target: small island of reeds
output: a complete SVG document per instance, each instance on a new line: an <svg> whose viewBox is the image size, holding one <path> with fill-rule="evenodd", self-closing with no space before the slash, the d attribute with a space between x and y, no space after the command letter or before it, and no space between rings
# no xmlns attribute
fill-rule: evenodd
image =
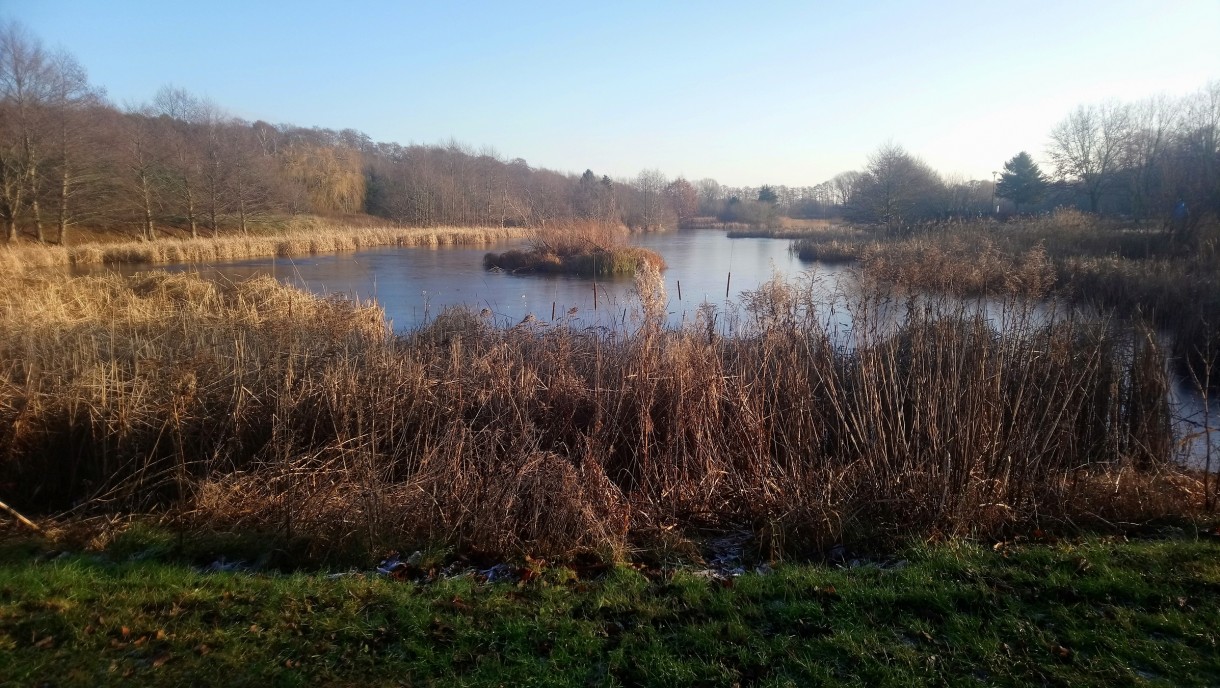
<svg viewBox="0 0 1220 688"><path fill-rule="evenodd" d="M484 269L520 273L559 273L586 276L632 276L641 266L650 265L660 270L666 267L663 257L652 250L626 245L626 228L594 223L573 223L540 231L531 241L528 250L513 249L502 253L487 253L484 258Z"/></svg>

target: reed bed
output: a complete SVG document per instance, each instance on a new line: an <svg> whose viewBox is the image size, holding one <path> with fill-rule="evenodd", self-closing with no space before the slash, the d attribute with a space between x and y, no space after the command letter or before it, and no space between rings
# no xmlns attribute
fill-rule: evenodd
<svg viewBox="0 0 1220 688"><path fill-rule="evenodd" d="M275 235L228 236L217 238L181 239L163 239L152 242L137 241L109 244L90 244L66 247L32 244L16 246L0 246L0 276L22 275L41 269L120 263L153 264L182 263L214 263L270 256L286 257L350 251L383 246L415 247L420 246L435 247L461 245L484 245L503 240L530 236L530 230L519 228L464 228L456 227L422 228L374 227L358 228L337 227L322 229L310 229Z"/></svg>
<svg viewBox="0 0 1220 688"><path fill-rule="evenodd" d="M321 550L441 545L484 554L562 556L591 551L610 557L655 556L708 529L750 530L769 557L816 553L837 542L886 542L905 537L989 536L1058 519L1100 522L1182 514L1201 504L1199 482L1174 469L1163 356L1152 336L1132 336L1097 323L1068 320L1048 324L1031 317L1028 301L1012 300L1003 310L1002 328L957 301L920 302L889 318L894 299L878 291L851 297L855 328L846 334L817 319L812 285L772 283L749 295L734 337L723 337L711 319L679 331L662 327L665 296L654 268L638 276L639 323L629 330L595 331L539 322L502 330L466 310L450 310L411 335L390 334L375 307L344 300L316 298L269 280L220 285L191 274L15 279L0 296L0 497L20 509L42 512L164 512L183 527L256 530L310 538Z"/></svg>
<svg viewBox="0 0 1220 688"><path fill-rule="evenodd" d="M536 231L531 238L529 249L485 254L484 269L526 273L572 274L586 276L634 276L642 266L661 271L666 267L664 259L654 251L628 245L627 240L629 233L625 226L591 221L564 223Z"/></svg>
<svg viewBox="0 0 1220 688"><path fill-rule="evenodd" d="M826 263L842 263L853 262L859 259L862 254L873 242L860 239L843 239L819 237L815 238L805 237L793 242L790 250L794 251L801 260L809 262L816 261Z"/></svg>
<svg viewBox="0 0 1220 688"><path fill-rule="evenodd" d="M826 234L807 237L792 245L803 260L857 262L867 279L905 290L967 296L990 296L1016 294L1037 297L1055 293L1068 300L1133 320L1147 320L1169 335L1172 355L1186 376L1205 388L1220 391L1220 306L1220 226L1204 223L1188 238L1173 235L1167 228L1129 226L1069 210L1004 224L986 220L952 221L919 226L907 235L845 238Z"/></svg>
<svg viewBox="0 0 1220 688"><path fill-rule="evenodd" d="M864 275L882 282L920 291L959 296L977 296L1001 294L1012 294L1036 298L1046 297L1054 285L1056 274L1052 262L1040 244L1021 254L1004 253L990 240L969 241L956 237L943 241L910 240L894 244L868 244L859 256Z"/></svg>

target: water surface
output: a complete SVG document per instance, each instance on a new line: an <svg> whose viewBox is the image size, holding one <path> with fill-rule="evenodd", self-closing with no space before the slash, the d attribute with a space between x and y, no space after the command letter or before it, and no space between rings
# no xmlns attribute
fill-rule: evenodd
<svg viewBox="0 0 1220 688"><path fill-rule="evenodd" d="M629 324L639 305L632 295L632 277L598 278L559 275L513 274L485 270L481 264L485 253L523 247L524 241L511 241L487 247L386 247L355 252L291 258L266 258L214 265L168 265L170 271L195 270L235 280L266 274L314 293L350 295L379 302L396 331L409 330L426 322L447 307L464 305L479 311L486 308L500 325L513 325L531 315L544 322L563 319L578 326L605 326ZM746 292L774 277L789 278L805 272L832 288L848 273L848 267L805 264L788 250L790 241L771 239L728 239L723 232L704 230L637 235L632 243L661 253L669 266L662 274L668 300L668 321L672 326L694 321L700 305L707 302L723 313Z"/></svg>

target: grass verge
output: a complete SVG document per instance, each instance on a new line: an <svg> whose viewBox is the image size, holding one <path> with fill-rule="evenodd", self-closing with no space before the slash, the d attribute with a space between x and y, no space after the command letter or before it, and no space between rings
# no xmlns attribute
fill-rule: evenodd
<svg viewBox="0 0 1220 688"><path fill-rule="evenodd" d="M142 552L59 555L29 540L0 546L0 649L6 681L16 685L268 685L398 684L409 685L768 685L1215 685L1220 676L1220 545L1189 530L1155 540L1111 537L990 546L962 543L908 549L884 566L779 565L768 574L750 573L722 583L691 571L620 568L588 579L564 567L545 568L529 582L486 584L468 576L419 585L377 575L207 573Z"/></svg>

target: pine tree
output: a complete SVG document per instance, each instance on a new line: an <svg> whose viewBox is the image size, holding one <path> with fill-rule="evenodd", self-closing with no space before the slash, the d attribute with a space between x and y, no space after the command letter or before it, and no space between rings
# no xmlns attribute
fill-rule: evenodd
<svg viewBox="0 0 1220 688"><path fill-rule="evenodd" d="M1022 204L1035 203L1043 197L1048 184L1047 179L1029 154L1023 151L1004 164L1004 169L996 188L996 194L1013 202L1018 213Z"/></svg>

